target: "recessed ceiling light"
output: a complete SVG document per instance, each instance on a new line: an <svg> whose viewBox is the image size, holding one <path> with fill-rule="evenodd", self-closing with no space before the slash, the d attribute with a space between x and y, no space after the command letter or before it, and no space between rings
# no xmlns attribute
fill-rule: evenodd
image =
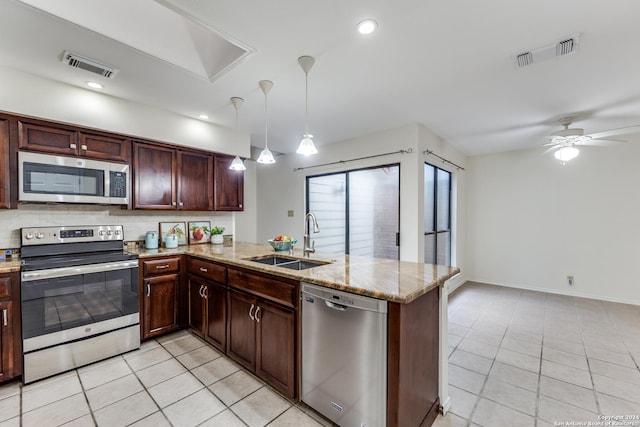
<svg viewBox="0 0 640 427"><path fill-rule="evenodd" d="M97 82L91 81L87 81L86 83L88 87L95 89L102 89L103 87L103 85Z"/></svg>
<svg viewBox="0 0 640 427"><path fill-rule="evenodd" d="M375 31L377 27L377 23L375 20L371 19L367 19L362 21L357 25L358 32L361 34L370 34Z"/></svg>
<svg viewBox="0 0 640 427"><path fill-rule="evenodd" d="M199 114L199 116L197 116L201 119L205 120L209 118L209 116L205 114Z"/></svg>

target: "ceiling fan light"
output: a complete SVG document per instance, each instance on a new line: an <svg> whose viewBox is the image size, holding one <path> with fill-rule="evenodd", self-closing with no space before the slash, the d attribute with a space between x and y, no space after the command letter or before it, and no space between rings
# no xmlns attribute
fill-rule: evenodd
<svg viewBox="0 0 640 427"><path fill-rule="evenodd" d="M566 146L568 147L563 147L559 149L554 153L554 157L562 162L566 162L571 160L578 156L579 152L578 148L571 146Z"/></svg>
<svg viewBox="0 0 640 427"><path fill-rule="evenodd" d="M264 148L266 149L263 149L259 156L257 160L258 163L267 164L272 164L276 162L271 152L268 148Z"/></svg>
<svg viewBox="0 0 640 427"><path fill-rule="evenodd" d="M297 153L306 156L312 155L318 153L318 151L316 148L312 139L312 135L305 134L303 139L302 139L296 152Z"/></svg>
<svg viewBox="0 0 640 427"><path fill-rule="evenodd" d="M230 170L241 171L247 170L246 169L246 167L243 162L241 158L237 155L236 156L229 167Z"/></svg>

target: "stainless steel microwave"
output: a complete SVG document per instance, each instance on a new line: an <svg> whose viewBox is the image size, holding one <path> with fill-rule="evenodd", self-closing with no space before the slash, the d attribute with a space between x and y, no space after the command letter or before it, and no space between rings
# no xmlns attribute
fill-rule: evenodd
<svg viewBox="0 0 640 427"><path fill-rule="evenodd" d="M18 155L19 165L19 202L44 202L98 204L112 204L119 205L128 204L130 188L129 166L125 164L94 160L20 151Z"/></svg>

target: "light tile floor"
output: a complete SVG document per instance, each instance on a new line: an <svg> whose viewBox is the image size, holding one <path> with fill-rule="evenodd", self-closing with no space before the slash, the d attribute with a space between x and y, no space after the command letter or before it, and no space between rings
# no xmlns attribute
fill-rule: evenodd
<svg viewBox="0 0 640 427"><path fill-rule="evenodd" d="M51 427L56 426L139 426L160 427L164 426L253 427L265 426L276 427L313 427L332 426L327 421L303 405L294 403L284 398L257 378L189 332L181 331L142 344L139 350L24 386L16 381L0 386L0 427L19 426Z"/></svg>
<svg viewBox="0 0 640 427"><path fill-rule="evenodd" d="M570 421L607 425L598 416L640 416L640 307L480 284L468 283L449 297L449 380L452 405L447 415L438 417L434 427L478 426L547 427ZM284 399L261 381L186 330L143 343L140 350L25 386L15 382L0 386L0 426L179 426L266 426L316 427L331 425L307 408ZM640 420L619 420L617 425L640 426Z"/></svg>
<svg viewBox="0 0 640 427"><path fill-rule="evenodd" d="M634 306L468 282L449 297L449 387L452 406L446 416L437 418L434 427L484 426L489 427L543 427L565 425L611 425L640 426L640 307ZM604 416L622 416L609 424Z"/></svg>

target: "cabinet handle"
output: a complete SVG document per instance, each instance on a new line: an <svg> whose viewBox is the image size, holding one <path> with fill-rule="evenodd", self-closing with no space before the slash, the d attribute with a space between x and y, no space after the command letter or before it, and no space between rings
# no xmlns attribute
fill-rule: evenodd
<svg viewBox="0 0 640 427"><path fill-rule="evenodd" d="M81 149L85 151L89 150L88 149L87 145L81 145Z"/></svg>
<svg viewBox="0 0 640 427"><path fill-rule="evenodd" d="M160 265L155 267L155 269L164 269L169 268L169 265L167 264L165 265Z"/></svg>
<svg viewBox="0 0 640 427"><path fill-rule="evenodd" d="M172 206L176 206L176 202L174 201L172 201Z"/></svg>
<svg viewBox="0 0 640 427"><path fill-rule="evenodd" d="M150 296L150 284L147 284L147 296Z"/></svg>
<svg viewBox="0 0 640 427"><path fill-rule="evenodd" d="M179 204L179 207L183 207L183 202L179 202L178 206Z"/></svg>
<svg viewBox="0 0 640 427"><path fill-rule="evenodd" d="M6 326L8 325L8 311L7 309L3 309L3 325Z"/></svg>
<svg viewBox="0 0 640 427"><path fill-rule="evenodd" d="M201 285L199 289L199 294L201 298L204 298L203 293L203 285Z"/></svg>
<svg viewBox="0 0 640 427"><path fill-rule="evenodd" d="M243 207L242 204L239 204L238 207L241 208Z"/></svg>
<svg viewBox="0 0 640 427"><path fill-rule="evenodd" d="M201 267L200 266L199 270L206 273L207 271L208 273L208 269Z"/></svg>
<svg viewBox="0 0 640 427"><path fill-rule="evenodd" d="M253 317L252 313L255 307L254 304L251 304L251 307L249 311L249 318L250 316L251 320L255 320L254 315Z"/></svg>
<svg viewBox="0 0 640 427"><path fill-rule="evenodd" d="M75 143L70 143L70 144L69 148L72 149L76 149L77 147Z"/></svg>
<svg viewBox="0 0 640 427"><path fill-rule="evenodd" d="M203 287L203 297L204 299L208 299L208 287L204 286Z"/></svg>
<svg viewBox="0 0 640 427"><path fill-rule="evenodd" d="M261 309L258 305L254 315L255 318L258 323L260 322L260 317L258 317L258 313L259 313Z"/></svg>

